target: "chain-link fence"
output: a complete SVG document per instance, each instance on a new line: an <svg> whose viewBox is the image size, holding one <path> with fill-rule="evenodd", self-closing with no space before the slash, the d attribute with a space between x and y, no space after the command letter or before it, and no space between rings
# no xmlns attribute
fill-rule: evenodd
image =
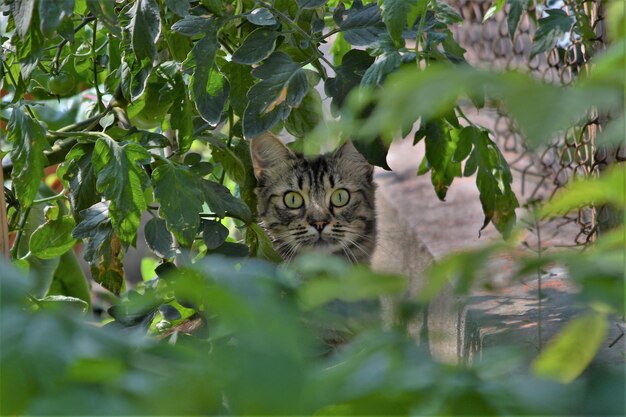
<svg viewBox="0 0 626 417"><path fill-rule="evenodd" d="M552 0L538 1L522 14L513 40L509 34L508 22L509 4L505 6L504 11L483 22L486 12L496 2L492 0L450 0L451 4L463 15L464 23L456 28L455 37L467 51L466 57L472 65L494 69L512 69L530 72L541 80L566 86L572 83L578 75L591 70L589 63L591 56L605 47L604 27L601 0L575 1ZM607 163L606 152L598 152L595 146L595 139L601 127L597 115L590 114L586 123L571 128L554 139L550 144L539 151L531 151L525 146L512 121L499 109L493 109L492 126L496 141L507 155L512 169L521 175L521 204L539 199L547 199L574 177L588 177L593 175ZM547 9L560 9L577 19L584 19L595 36L591 39L583 39L573 31L560 38L553 49L530 57L537 20L547 15ZM554 236L561 234L560 244L581 245L593 240L597 232L598 217L595 208L589 207L580 210L577 214L564 217L551 225ZM566 233L568 242L563 240L563 230L570 230Z"/></svg>

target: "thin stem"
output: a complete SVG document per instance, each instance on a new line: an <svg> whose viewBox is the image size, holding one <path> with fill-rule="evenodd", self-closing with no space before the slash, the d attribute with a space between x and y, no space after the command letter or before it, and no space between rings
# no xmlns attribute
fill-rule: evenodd
<svg viewBox="0 0 626 417"><path fill-rule="evenodd" d="M234 114L231 106L229 106L228 111L228 122L229 126L228 135L227 148L230 148L233 138L234 115ZM222 171L219 183L223 185L226 171L223 165L222 167Z"/></svg>
<svg viewBox="0 0 626 417"><path fill-rule="evenodd" d="M4 185L0 191L0 228L1 226L0 235L0 249L3 255L8 259L10 259L10 254L8 229L7 208L5 196L5 191ZM3 172L0 170L0 184L4 184Z"/></svg>
<svg viewBox="0 0 626 417"><path fill-rule="evenodd" d="M96 92L97 100L97 107L100 112L103 108L104 110L104 105L102 101L102 95L100 91L98 86L97 55L97 19L94 19L93 22L92 51L93 71L94 83L94 87Z"/></svg>
<svg viewBox="0 0 626 417"><path fill-rule="evenodd" d="M17 232L13 246L11 249L11 257L14 259L18 259L18 253L19 247L23 234L25 225L27 221L30 212L31 206L26 207L20 218L18 227Z"/></svg>
<svg viewBox="0 0 626 417"><path fill-rule="evenodd" d="M297 32L307 40L313 49L318 58L324 61L332 70L336 72L334 65L324 57L323 53L317 49L315 40L305 31L301 28L292 20L286 15L272 6L270 3L261 2L262 5L270 10L282 20L290 27Z"/></svg>
<svg viewBox="0 0 626 417"><path fill-rule="evenodd" d="M65 198L65 190L62 190L61 192L53 196L48 197L40 199L34 200L32 204L33 205L39 204L51 201L54 201L61 198Z"/></svg>
<svg viewBox="0 0 626 417"><path fill-rule="evenodd" d="M425 52L425 45L421 41L422 36L424 28L429 1L425 1L420 16L420 21L417 32L416 36L416 40L415 51L416 55L419 56L419 46L421 42L423 46L422 50ZM418 63L418 68L419 66L419 60ZM427 61L426 59L426 63L428 63ZM426 55L423 56L426 57Z"/></svg>
<svg viewBox="0 0 626 417"><path fill-rule="evenodd" d="M542 342L542 279L540 266L536 268L537 275L538 281L537 290L538 304L537 329L538 343L539 351L541 352L543 343ZM536 232L537 240L537 258L541 261L542 253L541 229L537 215L536 211L533 207L533 216L534 224Z"/></svg>
<svg viewBox="0 0 626 417"><path fill-rule="evenodd" d="M341 32L341 30L342 29L337 28L333 29L328 32L320 37L319 40L324 40L337 33Z"/></svg>
<svg viewBox="0 0 626 417"><path fill-rule="evenodd" d="M63 39L56 47L57 51L51 63L51 67L53 68L55 72L58 72L59 60L64 46L68 43L68 39ZM85 26L92 21L96 19L96 17L90 15L85 17L79 25L74 29L74 33L76 33Z"/></svg>

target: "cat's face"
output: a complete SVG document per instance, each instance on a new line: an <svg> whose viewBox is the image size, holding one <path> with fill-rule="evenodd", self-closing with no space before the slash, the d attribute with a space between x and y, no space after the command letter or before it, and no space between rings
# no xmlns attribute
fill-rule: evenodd
<svg viewBox="0 0 626 417"><path fill-rule="evenodd" d="M253 139L251 143L251 152L255 173L259 184L256 190L258 201L257 209L260 222L272 239L276 250L287 260L304 251L316 251L340 255L352 262L368 263L375 244L375 187L372 181L373 168L349 141L334 153L310 158L295 154L272 135L266 134Z"/></svg>

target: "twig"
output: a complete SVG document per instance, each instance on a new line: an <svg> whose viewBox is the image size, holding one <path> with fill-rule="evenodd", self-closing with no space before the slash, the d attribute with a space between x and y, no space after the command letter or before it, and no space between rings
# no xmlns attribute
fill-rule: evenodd
<svg viewBox="0 0 626 417"><path fill-rule="evenodd" d="M68 39L64 39L56 46L57 50L55 56L51 62L51 67L54 68L54 71L58 72L59 60L64 46L68 43ZM97 17L90 15L85 17L81 23L74 29L74 33L76 33L85 26L92 21Z"/></svg>
<svg viewBox="0 0 626 417"><path fill-rule="evenodd" d="M92 49L93 72L94 82L94 88L96 92L97 100L97 106L98 110L104 109L104 105L102 101L102 94L99 89L98 84L98 77L97 64L98 66L97 57L97 53L96 49L97 45L97 19L93 19L93 27L92 46L91 51Z"/></svg>
<svg viewBox="0 0 626 417"><path fill-rule="evenodd" d="M20 218L18 227L17 232L13 246L11 249L11 255L13 259L18 259L18 253L19 247L23 234L25 225L28 219L31 207L26 207Z"/></svg>
<svg viewBox="0 0 626 417"><path fill-rule="evenodd" d="M0 252L6 259L10 259L10 252L8 232L8 223L6 202L4 190L4 186L0 191L0 225L1 229L0 232ZM0 170L0 184L4 184L4 177L2 172Z"/></svg>

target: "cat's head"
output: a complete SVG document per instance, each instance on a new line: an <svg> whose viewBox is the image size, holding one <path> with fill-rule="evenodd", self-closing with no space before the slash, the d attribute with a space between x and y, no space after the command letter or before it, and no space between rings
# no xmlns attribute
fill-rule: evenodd
<svg viewBox="0 0 626 417"><path fill-rule="evenodd" d="M305 157L295 153L284 145L274 136L268 133L251 140L251 154L255 175L258 181L257 193L258 201L257 209L260 222L273 240L275 249L287 260L304 251L316 251L340 255L352 262L368 263L374 247L376 228L373 168L351 143L347 142L335 152L314 157Z"/></svg>

